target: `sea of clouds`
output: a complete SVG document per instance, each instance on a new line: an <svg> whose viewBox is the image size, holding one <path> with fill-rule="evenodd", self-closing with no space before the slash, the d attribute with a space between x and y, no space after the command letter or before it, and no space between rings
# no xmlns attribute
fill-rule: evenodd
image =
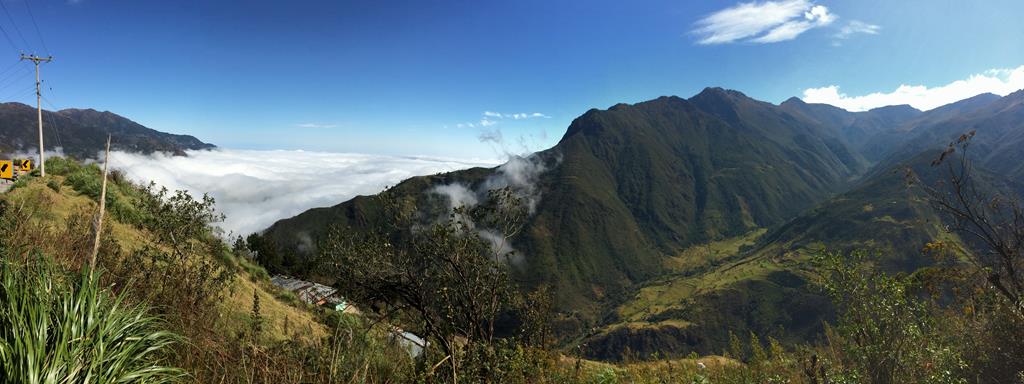
<svg viewBox="0 0 1024 384"><path fill-rule="evenodd" d="M311 208L331 206L360 195L374 194L409 177L439 173L479 166L492 167L498 165L499 161L473 159L467 160L427 157L410 157L345 153L314 152L297 150L249 150L218 149L207 151L189 151L187 156L172 156L165 154L146 155L122 152L110 152L110 167L123 170L134 181L145 183L153 181L172 190L183 189L198 197L207 192L216 200L217 209L227 217L219 226L227 233L245 235L265 229L276 221L293 216Z"/></svg>

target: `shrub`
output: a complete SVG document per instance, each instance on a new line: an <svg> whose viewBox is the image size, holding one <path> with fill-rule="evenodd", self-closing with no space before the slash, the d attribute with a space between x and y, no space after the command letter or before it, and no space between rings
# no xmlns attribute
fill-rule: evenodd
<svg viewBox="0 0 1024 384"><path fill-rule="evenodd" d="M58 180L54 179L50 179L47 183L47 186L52 190L59 193L61 189L61 184L56 181Z"/></svg>
<svg viewBox="0 0 1024 384"><path fill-rule="evenodd" d="M891 275L878 271L868 254L862 251L855 251L847 255L825 252L816 257L816 262L823 267L823 287L839 308L839 318L835 327L826 328L832 362L842 367L831 374L832 379L882 384L907 382L956 383L967 382L962 377L967 366L950 341L950 334L939 327L939 320L928 303L913 294L916 287L912 279L904 275Z"/></svg>
<svg viewBox="0 0 1024 384"><path fill-rule="evenodd" d="M78 162L66 158L53 156L46 158L46 167L49 173L53 175L60 175L65 176L81 168Z"/></svg>
<svg viewBox="0 0 1024 384"><path fill-rule="evenodd" d="M80 193L89 197L95 200L99 198L101 187L101 177L98 177L100 170L94 166L88 166L75 169L67 174L64 182Z"/></svg>

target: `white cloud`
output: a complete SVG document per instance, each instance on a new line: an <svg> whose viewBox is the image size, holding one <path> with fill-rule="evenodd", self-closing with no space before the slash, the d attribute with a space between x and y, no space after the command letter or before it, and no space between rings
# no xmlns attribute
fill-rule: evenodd
<svg viewBox="0 0 1024 384"><path fill-rule="evenodd" d="M301 124L296 124L296 127L303 128L323 129L327 129L337 127L337 125L335 124L313 123L299 123Z"/></svg>
<svg viewBox="0 0 1024 384"><path fill-rule="evenodd" d="M874 35L878 34L881 29L881 26L866 23L858 20L852 20L838 30L840 31L833 36L838 39L846 39L856 34L867 34Z"/></svg>
<svg viewBox="0 0 1024 384"><path fill-rule="evenodd" d="M372 194L412 176L437 173L478 166L495 166L499 162L486 160L471 160L297 151L266 151L219 149L211 151L188 151L188 157L175 157L162 154L146 155L117 152L111 152L111 167L124 170L133 180L146 183L151 180L170 189L185 189L198 196L205 192L215 198L218 210L227 216L221 227L225 230L245 235L264 229L277 220L293 216L310 208L334 205L358 195Z"/></svg>
<svg viewBox="0 0 1024 384"><path fill-rule="evenodd" d="M771 43L790 40L811 29L831 24L837 17L824 6L814 4L808 0L784 0L780 1L770 1L742 3L716 12L698 21L693 32L701 37L698 43L704 45L722 44L743 41L759 43Z"/></svg>
<svg viewBox="0 0 1024 384"><path fill-rule="evenodd" d="M541 194L537 186L538 177L545 172L547 168L540 157L534 154L526 156L510 156L507 162L501 166L474 190L461 183L455 183L435 186L430 192L447 197L450 210L463 206L472 207L487 199L489 191L508 187L517 197L521 198L526 206L528 214L534 214L541 198ZM505 234L493 229L479 228L470 218L462 218L486 240L491 243L492 249L499 260L504 261L517 265L523 260L523 255L516 251L506 239Z"/></svg>
<svg viewBox="0 0 1024 384"><path fill-rule="evenodd" d="M523 120L537 118L543 118L547 119L552 117L539 112L527 113L503 113L491 111L484 111L482 114L482 118L477 122L466 122L454 124L456 128L475 128L479 127L484 128L492 127L499 124L501 120ZM447 128L447 125L443 126Z"/></svg>
<svg viewBox="0 0 1024 384"><path fill-rule="evenodd" d="M528 113L502 113L490 111L484 111L482 114L487 121L487 118L502 119L521 120L535 118L550 118L550 116L538 112Z"/></svg>
<svg viewBox="0 0 1024 384"><path fill-rule="evenodd" d="M821 103L830 104L851 111L863 111L882 106L908 104L920 110L928 110L987 92L1002 96L1024 88L1024 65L1011 69L995 69L972 75L966 79L958 80L942 86L930 87L919 85L901 85L893 91L888 93L878 92L860 96L850 96L839 91L839 86L834 85L803 90L803 101L810 103Z"/></svg>

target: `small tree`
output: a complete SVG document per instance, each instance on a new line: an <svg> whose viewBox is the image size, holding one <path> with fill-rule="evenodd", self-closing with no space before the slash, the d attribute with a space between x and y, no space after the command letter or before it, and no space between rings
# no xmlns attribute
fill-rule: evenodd
<svg viewBox="0 0 1024 384"><path fill-rule="evenodd" d="M971 368L982 381L1007 382L1015 380L1015 374L1024 368L1019 357L1024 350L1024 212L1016 195L1006 196L1000 193L1015 192L998 188L998 180L989 179L975 169L969 151L976 132L971 131L950 142L931 164L933 168L943 169L945 173L938 181L928 184L912 171L908 172L909 180L926 192L930 204L946 218L951 230L961 235L970 249L964 250L954 242L937 242L928 245L934 249L952 248L958 259L966 261L966 265L953 275L952 288L953 298L963 301L963 314L955 318L972 362Z"/></svg>
<svg viewBox="0 0 1024 384"><path fill-rule="evenodd" d="M459 369L460 340L464 340L467 352L489 353L495 336L495 323L499 314L508 310L512 302L513 292L505 261L512 257L506 243L519 229L525 215L522 201L508 188L490 191L487 203L477 206L456 208L446 219L427 225L415 224L413 219L416 208L409 199L398 199L386 192L378 198L393 219L390 226L361 233L334 227L320 248L322 261L328 272L337 277L337 286L353 302L367 306L369 310L392 320L405 319L413 324L445 354L442 361L450 364L454 376ZM484 229L500 234L494 242L495 236L483 237ZM487 376L487 367L479 367L476 375Z"/></svg>
<svg viewBox="0 0 1024 384"><path fill-rule="evenodd" d="M986 191L978 187L971 159L967 152L976 131L970 131L949 144L945 150L932 163L933 168L945 165L947 176L933 186L918 182L929 196L929 202L938 210L949 218L953 230L983 244L982 252L967 252L968 259L985 277L990 286L1007 299L1018 316L1024 316L1024 211L1017 199ZM915 174L909 173L913 180L920 181Z"/></svg>
<svg viewBox="0 0 1024 384"><path fill-rule="evenodd" d="M826 329L835 364L841 366L833 374L840 382L844 379L875 384L912 382L951 383L967 382L960 377L966 367L957 353L949 348L948 338L936 326L936 319L926 302L913 296L916 287L908 276L901 275L889 275L877 269L866 252L856 251L846 255L828 252L817 255L815 260L823 272L822 286L835 303L839 316L837 325ZM808 369L810 377L818 378L813 368Z"/></svg>

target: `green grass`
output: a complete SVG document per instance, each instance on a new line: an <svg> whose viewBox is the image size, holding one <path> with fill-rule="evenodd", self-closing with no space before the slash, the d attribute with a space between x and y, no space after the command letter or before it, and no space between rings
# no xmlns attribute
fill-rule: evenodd
<svg viewBox="0 0 1024 384"><path fill-rule="evenodd" d="M63 278L40 256L30 267L4 262L0 271L0 371L3 383L57 383L86 382L109 383L172 383L183 376L182 370L164 365L179 337L160 329L161 321L148 315L146 307L127 304L98 284L98 279L83 271L78 278Z"/></svg>
<svg viewBox="0 0 1024 384"><path fill-rule="evenodd" d="M760 228L742 235L705 244L688 247L677 256L665 260L666 267L675 273L650 281L638 290L633 298L618 307L616 314L625 321L641 321L671 309L677 309L688 300L701 293L727 286L739 280L764 275L779 268L762 263L749 264L744 262L725 263L729 260L739 256L743 248L752 246L768 229Z"/></svg>
<svg viewBox="0 0 1024 384"><path fill-rule="evenodd" d="M696 269L708 266L730 257L736 256L743 247L752 246L767 232L767 228L760 228L742 235L708 243L688 247L675 257L667 258L664 263L667 269L676 273L683 273L692 271Z"/></svg>

